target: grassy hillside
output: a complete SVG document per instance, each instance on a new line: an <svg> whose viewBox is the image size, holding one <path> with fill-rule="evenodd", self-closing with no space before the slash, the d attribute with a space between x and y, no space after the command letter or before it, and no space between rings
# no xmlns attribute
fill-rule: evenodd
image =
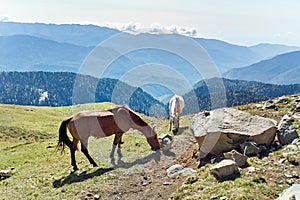
<svg viewBox="0 0 300 200"><path fill-rule="evenodd" d="M143 135L139 132L131 130L124 135L124 144L122 148L123 157L119 159L125 164L118 167L113 166L109 157L113 138L89 139L89 151L100 167L91 168L86 158L79 152L75 153L79 169L76 173L71 172L70 155L68 150L62 154L55 149L57 142L57 131L61 120L80 110L99 108L109 108L115 106L110 103L101 103L99 104L89 104L72 107L41 107L6 105L0 105L0 170L13 168L11 177L4 179L0 179L0 199L94 199L94 195L98 195L103 199L166 199L170 197L174 199L208 199L213 196L226 196L230 199L276 199L279 193L289 186L285 174L295 171L299 176L300 172L299 166L288 164L284 165L278 164L286 148L282 148L273 152L267 157L260 159L253 157L248 160L250 167L256 168L254 173L247 168L241 169L241 176L233 180L219 182L209 173L210 163L197 170L197 174L187 177L167 178L165 169L176 162L195 169L199 161L193 155L197 154L198 146L190 140L189 127L192 115L187 115L182 117L180 134L175 136L175 143L169 152L160 151L160 157L156 157L151 151ZM289 104L280 103L277 110L270 109L264 110L252 104L244 105L237 108L259 115L273 118L277 120L291 108ZM168 133L168 120L141 115L149 124L156 125L156 129L159 134ZM293 119L299 134L300 130L300 119ZM172 157L176 151L181 151L181 156ZM300 162L300 151L295 159ZM299 183L299 179L295 178L294 181ZM157 168L156 163L161 166Z"/></svg>
<svg viewBox="0 0 300 200"><path fill-rule="evenodd" d="M101 192L109 191L110 184L113 184L117 176L120 172L111 168L111 164L107 164L112 143L113 137L104 138L99 140L91 139L89 148L91 154L99 164L99 168L90 169L87 159L80 153L76 154L77 163L81 169L77 174L71 172L70 157L69 150L62 154L56 151L56 147L58 135L57 131L61 121L65 118L80 110L92 109L97 108L106 109L115 106L110 103L101 103L99 104L90 104L80 105L73 107L36 107L32 106L0 105L0 170L9 169L14 168L12 176L4 180L0 179L0 199L66 199L83 198L79 191L87 192L92 191L99 191L99 186ZM125 160L130 159L138 158L151 152L150 148L143 135L136 131L129 131L123 138L126 145L123 146ZM157 130L167 129L167 122L164 120L143 116L149 124L158 124Z"/></svg>

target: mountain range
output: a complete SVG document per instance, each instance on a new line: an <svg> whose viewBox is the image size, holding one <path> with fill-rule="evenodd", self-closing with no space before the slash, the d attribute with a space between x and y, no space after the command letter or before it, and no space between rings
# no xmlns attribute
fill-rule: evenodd
<svg viewBox="0 0 300 200"><path fill-rule="evenodd" d="M235 79L253 81L276 84L284 84L288 85L289 84L300 83L300 51L296 51L292 52L279 55L267 60L264 60L246 67L232 69L225 73L224 77L231 79Z"/></svg>
<svg viewBox="0 0 300 200"><path fill-rule="evenodd" d="M0 51L2 58L7 54L11 55L9 64L6 60L0 60L0 66L2 66L2 70L10 70L11 67L14 70L26 71L37 70L37 65L41 66L48 66L48 71L56 71L59 66L64 70L75 71L82 63L84 59L93 48L102 42L117 35L123 33L117 30L105 27L101 27L93 25L65 24L60 25L54 24L32 23L0 22L0 30L1 42ZM293 51L300 50L300 48L291 46L268 44L261 44L254 46L242 46L228 43L220 40L199 38L191 38L205 49L214 62L222 73L232 68L247 66L265 59L268 59L277 55ZM182 62L173 62L173 56L166 56L166 53L152 50L152 52L147 51L139 52L135 55L131 54L130 59L133 65L138 65L152 62L156 62L163 59L164 63L172 67ZM16 66L5 66L16 62ZM27 61L33 56L34 62Z"/></svg>
<svg viewBox="0 0 300 200"><path fill-rule="evenodd" d="M140 88L133 87L119 80L106 78L98 79L94 77L67 72L43 72L0 72L0 103L24 105L49 106L65 106L96 102L111 102L121 105L127 105L135 111L151 116L164 117L168 117L168 103L163 104ZM267 99L300 92L300 84L286 85L281 85L265 84L257 82L213 78L201 81L195 85L195 87L183 95L185 102L184 114L190 114L205 110L209 110L224 106L233 106L262 101ZM215 96L215 100L211 99Z"/></svg>
<svg viewBox="0 0 300 200"><path fill-rule="evenodd" d="M131 51L120 54L119 49L106 48L104 52L112 57L117 56L100 75L96 73L85 73L82 69L90 60L90 56L98 50L100 46L113 39L127 35L134 38L129 44L126 39L117 41L122 48L128 46L139 47L141 41L150 41L155 40L160 41L162 37L165 42L170 44L174 41L180 40L182 36L171 34L161 34L155 35L148 33L144 33L133 35L114 29L92 25L66 24L20 23L15 22L0 22L0 71L34 72L38 71L49 72L64 72L81 73L98 79L119 80L130 87L137 88L145 92L167 104L170 95L178 91L188 99L191 93L197 94L200 99L206 99L205 104L209 99L209 92L200 93L204 90L201 84L206 77L197 71L191 62L184 57L166 49L145 47L141 48L136 48ZM253 46L244 46L232 44L220 40L200 38L188 38L193 43L199 46L210 60L209 62L216 66L216 70L223 76L227 87L231 88L228 79L247 80L251 82L236 81L233 85L241 84L240 89L226 90L226 95L230 96L231 100L238 97L244 99L229 101L230 106L244 102L264 100L269 97L274 97L270 94L266 95L253 91L250 87L263 91L261 87L269 88L276 96L282 94L275 88L287 89L289 94L298 91L297 86L293 85L291 90L278 85L268 85L257 83L251 81L285 85L299 83L300 47L264 43ZM191 56L194 50L184 43L180 43L179 48L185 52L191 51ZM102 54L95 54L91 61L102 60ZM87 67L104 68L98 64L93 63ZM196 109L187 109L189 113L193 113ZM201 107L201 109L206 109L211 106ZM207 67L203 61L203 69ZM150 112L148 108L142 112ZM67 78L72 84L71 78Z"/></svg>

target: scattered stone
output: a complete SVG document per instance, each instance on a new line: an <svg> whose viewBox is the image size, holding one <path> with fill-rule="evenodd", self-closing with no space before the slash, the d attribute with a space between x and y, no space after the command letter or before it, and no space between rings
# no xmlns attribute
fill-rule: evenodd
<svg viewBox="0 0 300 200"><path fill-rule="evenodd" d="M276 105L274 104L277 103L272 100L268 100L270 101L266 101L263 106L263 109L276 109Z"/></svg>
<svg viewBox="0 0 300 200"><path fill-rule="evenodd" d="M167 175L168 177L172 177L176 175L182 175L187 176L193 174L197 173L196 172L196 171L190 168L185 168L182 166L178 164L176 164L172 166L167 169Z"/></svg>
<svg viewBox="0 0 300 200"><path fill-rule="evenodd" d="M225 196L223 196L219 198L221 199L219 200L228 200L229 198Z"/></svg>
<svg viewBox="0 0 300 200"><path fill-rule="evenodd" d="M258 108L263 108L263 104L255 104L255 107Z"/></svg>
<svg viewBox="0 0 300 200"><path fill-rule="evenodd" d="M162 145L162 149L166 150L170 149L173 143L173 137L169 134L162 134L160 135L159 135L158 139L161 145Z"/></svg>
<svg viewBox="0 0 300 200"><path fill-rule="evenodd" d="M245 141L244 143L240 144L241 151L242 151L244 155L252 156L253 155L259 155L260 151L260 148L258 147L256 142L252 141Z"/></svg>
<svg viewBox="0 0 300 200"><path fill-rule="evenodd" d="M192 133L199 145L200 149L200 159L205 157L209 154L216 155L236 149L239 145L247 140L256 142L257 145L261 145L263 144L268 146L273 143L276 133L277 128L273 121L273 120L266 118L258 116L232 108L221 108L209 112L209 114L202 112L195 115L192 120L190 128Z"/></svg>
<svg viewBox="0 0 300 200"><path fill-rule="evenodd" d="M248 157L240 153L235 150L232 150L232 151L224 153L224 157L227 159L230 159L236 162L236 164L240 167L244 166L248 163L247 162Z"/></svg>
<svg viewBox="0 0 300 200"><path fill-rule="evenodd" d="M168 185L172 185L172 183L170 182L164 182L163 185L168 186Z"/></svg>
<svg viewBox="0 0 300 200"><path fill-rule="evenodd" d="M288 159L284 158L281 158L278 162L281 164L282 164Z"/></svg>
<svg viewBox="0 0 300 200"><path fill-rule="evenodd" d="M230 176L239 174L239 170L237 165L235 161L229 159L225 159L221 161L221 162L214 166L210 168L211 173L217 177L217 178L222 179Z"/></svg>
<svg viewBox="0 0 300 200"><path fill-rule="evenodd" d="M292 198L296 199L300 199L300 184L293 184L291 187L285 190L280 194L278 199L276 200L285 200L294 199Z"/></svg>
<svg viewBox="0 0 300 200"><path fill-rule="evenodd" d="M287 114L285 115L284 115L280 122L278 126L277 137L280 143L280 144L284 145L292 143L293 140L299 137L295 128L292 123L291 119Z"/></svg>
<svg viewBox="0 0 300 200"><path fill-rule="evenodd" d="M254 173L256 170L256 168L252 166L251 166L247 168L249 173Z"/></svg>
<svg viewBox="0 0 300 200"><path fill-rule="evenodd" d="M100 198L101 197L97 194L94 195L94 200L99 200Z"/></svg>
<svg viewBox="0 0 300 200"><path fill-rule="evenodd" d="M12 174L12 170L16 169L13 167L9 168L11 169L0 170L0 180L1 180L11 177L13 173Z"/></svg>
<svg viewBox="0 0 300 200"><path fill-rule="evenodd" d="M299 150L298 146L294 145L295 144L291 144L287 146L286 146L285 150L289 152L297 152Z"/></svg>
<svg viewBox="0 0 300 200"><path fill-rule="evenodd" d="M211 195L210 200L215 200L219 199L219 196L212 196Z"/></svg>
<svg viewBox="0 0 300 200"><path fill-rule="evenodd" d="M300 138L295 138L297 139L294 139L292 143L294 145L298 145L296 146L300 147Z"/></svg>

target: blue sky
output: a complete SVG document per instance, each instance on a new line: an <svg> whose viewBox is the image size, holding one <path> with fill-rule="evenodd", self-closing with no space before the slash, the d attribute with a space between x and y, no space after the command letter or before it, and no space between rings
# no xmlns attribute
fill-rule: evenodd
<svg viewBox="0 0 300 200"><path fill-rule="evenodd" d="M153 0L149 1L141 0L49 0L0 0L0 17L1 21L33 22L55 23L59 24L64 23L92 24L116 27L121 29L157 27L174 30L174 26L178 32L189 33L193 30L197 37L214 38L223 40L231 43L245 45L254 45L260 43L276 43L300 46L300 0L193 0Z"/></svg>

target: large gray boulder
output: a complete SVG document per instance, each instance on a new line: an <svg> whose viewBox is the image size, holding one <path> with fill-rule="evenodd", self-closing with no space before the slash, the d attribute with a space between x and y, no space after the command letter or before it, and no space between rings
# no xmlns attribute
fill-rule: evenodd
<svg viewBox="0 0 300 200"><path fill-rule="evenodd" d="M276 129L277 131L276 122L271 119L265 118L231 108L221 108L211 111L206 111L195 115L192 120L190 128L192 133L199 145L200 149L200 159L204 157L209 153L214 155L218 155L222 153L227 152L239 147L239 145L247 141L254 141L258 145L269 145L273 142L276 135Z"/></svg>
<svg viewBox="0 0 300 200"><path fill-rule="evenodd" d="M296 200L300 199L300 184L293 184L291 187L283 191L279 196L280 197L276 199L278 200L290 200L294 199Z"/></svg>

